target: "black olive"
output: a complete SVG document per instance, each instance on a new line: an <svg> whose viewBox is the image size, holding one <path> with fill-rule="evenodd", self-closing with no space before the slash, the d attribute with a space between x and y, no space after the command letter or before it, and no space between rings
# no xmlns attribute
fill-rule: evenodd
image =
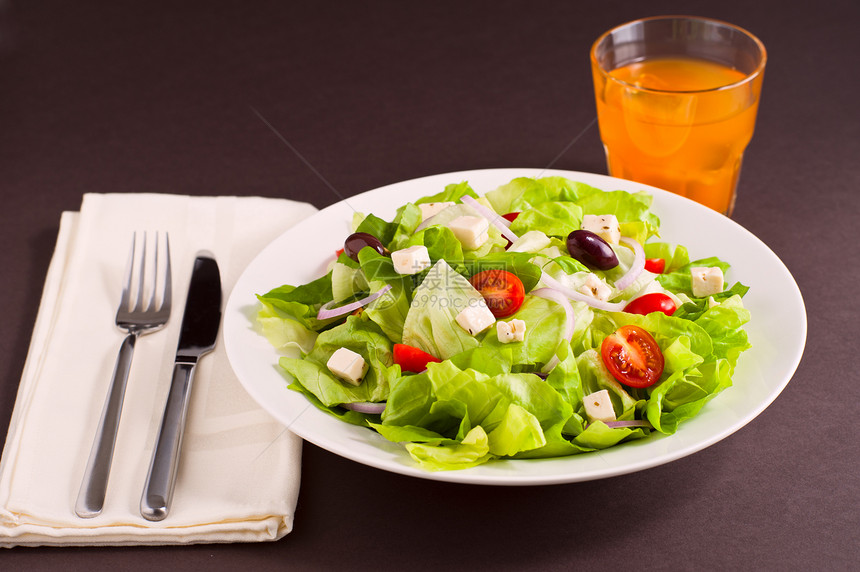
<svg viewBox="0 0 860 572"><path fill-rule="evenodd" d="M379 239L368 233L361 232L357 232L348 236L344 242L344 253L356 262L358 261L358 253L365 247L369 246L375 250L380 254L384 256L388 256L389 252L383 245Z"/></svg>
<svg viewBox="0 0 860 572"><path fill-rule="evenodd" d="M567 246L569 254L576 259L588 266L601 270L608 270L615 267L619 264L616 254L605 240L593 232L585 230L575 230L568 235L567 240Z"/></svg>

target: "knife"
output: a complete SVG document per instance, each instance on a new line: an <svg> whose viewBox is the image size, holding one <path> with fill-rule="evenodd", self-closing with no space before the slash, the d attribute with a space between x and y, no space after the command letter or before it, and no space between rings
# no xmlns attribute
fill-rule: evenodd
<svg viewBox="0 0 860 572"><path fill-rule="evenodd" d="M219 268L213 256L207 252L199 252L195 260L184 312L170 388L140 504L141 515L149 521L162 521L169 512L174 488L191 387L197 363L200 357L214 349L221 317L222 293Z"/></svg>

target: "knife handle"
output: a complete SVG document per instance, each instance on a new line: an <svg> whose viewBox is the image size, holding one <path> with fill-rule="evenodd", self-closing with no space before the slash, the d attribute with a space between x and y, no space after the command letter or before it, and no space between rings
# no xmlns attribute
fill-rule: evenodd
<svg viewBox="0 0 860 572"><path fill-rule="evenodd" d="M177 362L174 367L172 379L163 416L141 500L140 507L141 515L149 521L162 521L168 514L170 507L174 489L191 387L197 362Z"/></svg>

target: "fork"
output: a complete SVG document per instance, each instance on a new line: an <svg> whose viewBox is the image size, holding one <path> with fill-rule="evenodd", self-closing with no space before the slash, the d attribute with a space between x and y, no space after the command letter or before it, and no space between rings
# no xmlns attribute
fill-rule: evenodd
<svg viewBox="0 0 860 572"><path fill-rule="evenodd" d="M100 514L103 508L124 396L136 341L139 336L162 328L168 320L171 307L171 274L169 238L165 232L163 254L166 258L163 271L159 273L159 233L155 235L154 261L151 265L152 277L148 285L146 281L146 251L147 237L144 231L139 258L134 258L137 242L137 233L133 234L131 249L127 263L125 280L115 320L118 327L127 331L127 335L120 347L115 367L75 506L75 513L82 518L91 518ZM149 290L149 297L144 306L145 290ZM137 292L132 300L133 289ZM136 289L133 281L136 276ZM157 304L158 297L162 301Z"/></svg>

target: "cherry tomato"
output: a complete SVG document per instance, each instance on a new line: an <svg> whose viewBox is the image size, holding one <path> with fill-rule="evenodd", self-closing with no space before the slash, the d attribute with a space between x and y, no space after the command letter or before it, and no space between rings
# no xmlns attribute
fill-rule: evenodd
<svg viewBox="0 0 860 572"><path fill-rule="evenodd" d="M666 263L665 259L659 258L651 258L645 260L645 270L646 270L655 274L661 274L664 272Z"/></svg>
<svg viewBox="0 0 860 572"><path fill-rule="evenodd" d="M525 295L524 287L520 279L512 273L499 269L492 269L480 272L471 277L469 281L481 294L485 300L488 307L496 318L503 318L514 314L522 305Z"/></svg>
<svg viewBox="0 0 860 572"><path fill-rule="evenodd" d="M660 379L664 366L664 357L657 343L651 334L640 327L633 325L626 325L605 338L601 346L601 353L603 361L614 378L621 383L630 387L641 388L650 386Z"/></svg>
<svg viewBox="0 0 860 572"><path fill-rule="evenodd" d="M636 298L630 301L626 306L623 311L629 313L645 315L653 312L658 311L670 316L675 312L677 308L672 298L665 294L658 292L654 292Z"/></svg>
<svg viewBox="0 0 860 572"><path fill-rule="evenodd" d="M335 251L335 257L337 258L342 254L344 253L344 248L340 248Z"/></svg>
<svg viewBox="0 0 860 572"><path fill-rule="evenodd" d="M400 366L403 371L418 373L426 369L428 363L433 362L440 362L439 359L424 351L409 345L403 344L394 344L393 349L393 355L394 363Z"/></svg>

